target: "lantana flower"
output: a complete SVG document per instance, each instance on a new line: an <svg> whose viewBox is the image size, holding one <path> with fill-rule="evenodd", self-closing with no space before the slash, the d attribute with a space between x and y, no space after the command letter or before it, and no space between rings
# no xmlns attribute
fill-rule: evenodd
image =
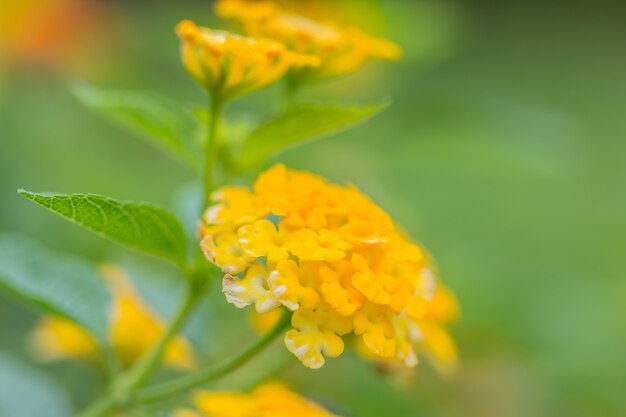
<svg viewBox="0 0 626 417"><path fill-rule="evenodd" d="M124 366L127 367L150 349L162 336L165 328L164 323L158 315L139 298L121 270L111 265L104 265L101 269L113 296L112 308L110 313L109 338L115 352ZM56 316L45 316L36 326L31 335L31 340L39 359L50 361L69 359L91 360L97 358L99 352L95 338L83 328L64 318ZM194 350L186 338L179 336L172 340L166 348L163 361L166 366L180 370L193 370L197 366Z"/></svg>
<svg viewBox="0 0 626 417"><path fill-rule="evenodd" d="M204 416L219 417L339 417L327 411L317 404L306 399L279 383L269 383L256 388L249 393L241 392L229 392L219 391L215 392L199 391L194 395L193 402L197 410L177 410L172 417L200 417Z"/></svg>
<svg viewBox="0 0 626 417"><path fill-rule="evenodd" d="M420 350L428 353L443 366L452 366L456 359L456 349L444 325L458 313L455 298L440 284L432 264L422 248L409 240L394 223L388 214L353 186L338 186L309 173L291 170L280 163L259 176L252 189L241 186L225 186L211 196L215 204L206 209L200 229L201 245L206 257L224 271L223 291L228 301L238 307L254 306L258 313L267 314L284 307L292 312L291 327L284 337L285 346L307 367L320 368L326 357L338 357L344 350L344 335L355 334L374 357L402 362L408 366L416 366Z"/></svg>
<svg viewBox="0 0 626 417"><path fill-rule="evenodd" d="M280 79L289 69L319 65L319 59L314 56L290 51L281 43L275 40L245 37L229 32L200 27L191 21L185 20L179 23L176 30L182 42L181 51L183 63L187 71L208 91L221 97L230 98L264 87Z"/></svg>
<svg viewBox="0 0 626 417"><path fill-rule="evenodd" d="M320 58L320 65L315 67L297 68L290 72L291 79L295 81L305 81L342 75L353 71L363 65L370 57L396 61L401 55L401 48L394 43L384 39L374 37L355 27L344 27L329 21L321 22L286 11L272 1L220 0L216 4L216 12L219 16L236 20L242 23L244 30L248 35L278 40L295 52L312 54Z"/></svg>

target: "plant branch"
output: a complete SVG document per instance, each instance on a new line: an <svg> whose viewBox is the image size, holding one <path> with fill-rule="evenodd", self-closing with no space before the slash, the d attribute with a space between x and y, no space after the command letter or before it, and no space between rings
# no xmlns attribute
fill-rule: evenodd
<svg viewBox="0 0 626 417"><path fill-rule="evenodd" d="M109 415L112 410L116 407L116 401L114 396L112 393L108 393L99 400L95 402L79 414L78 413L77 417L100 417Z"/></svg>
<svg viewBox="0 0 626 417"><path fill-rule="evenodd" d="M134 400L145 403L159 400L166 397L178 394L195 387L227 374L243 365L255 356L266 347L278 336L286 329L290 322L290 315L286 312L273 328L254 344L238 355L214 366L200 371L196 373L181 377L177 379L147 388L139 392L137 396Z"/></svg>
<svg viewBox="0 0 626 417"><path fill-rule="evenodd" d="M126 373L121 374L117 380L112 383L107 393L99 400L94 403L82 412L78 417L100 417L108 415L111 411L123 403L127 401L130 396L148 380L160 362L164 352L168 344L171 340L179 331L193 308L204 293L206 284L194 290L194 286L189 285L186 295L179 309L157 344L134 364ZM207 278L206 283L210 282Z"/></svg>
<svg viewBox="0 0 626 417"><path fill-rule="evenodd" d="M109 343L105 341L99 341L100 348L105 368L105 373L106 379L108 383L112 382L119 373L122 367L119 359L114 351L113 347Z"/></svg>
<svg viewBox="0 0 626 417"><path fill-rule="evenodd" d="M215 187L215 172L218 153L218 139L221 116L224 106L224 101L216 94L211 95L210 111L207 128L207 136L205 146L203 182L203 190L204 194L202 211L210 204L210 195Z"/></svg>
<svg viewBox="0 0 626 417"><path fill-rule="evenodd" d="M144 384L154 371L159 364L166 348L171 339L177 334L184 323L190 312L204 291L200 291L194 292L191 287L187 290L185 298L178 311L168 326L165 332L157 344L146 354L139 359L139 360L123 378L122 384L126 390L130 393L134 392L137 388Z"/></svg>

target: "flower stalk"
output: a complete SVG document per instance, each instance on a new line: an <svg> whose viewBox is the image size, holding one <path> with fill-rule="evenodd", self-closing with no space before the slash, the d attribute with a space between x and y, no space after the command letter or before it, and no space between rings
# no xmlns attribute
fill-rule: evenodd
<svg viewBox="0 0 626 417"><path fill-rule="evenodd" d="M200 287L197 291L193 291L192 286L189 286L185 297L178 311L168 326L158 343L149 351L126 372L118 376L111 385L106 395L79 414L79 417L100 417L105 416L117 407L127 402L128 398L149 379L160 362L168 344L179 331L182 327L191 312L204 293L206 286Z"/></svg>
<svg viewBox="0 0 626 417"><path fill-rule="evenodd" d="M184 376L174 380L147 388L139 392L135 399L141 403L147 403L157 401L173 395L179 394L225 375L237 369L253 358L275 340L290 324L290 314L283 314L274 327L255 343L242 352L238 355L230 359L216 365L192 374Z"/></svg>
<svg viewBox="0 0 626 417"><path fill-rule="evenodd" d="M211 99L209 117L207 123L207 134L205 146L203 182L203 204L202 209L206 208L210 201L210 195L216 185L216 180L215 175L218 156L219 144L219 135L220 123L225 101L220 95L213 93Z"/></svg>
<svg viewBox="0 0 626 417"><path fill-rule="evenodd" d="M174 336L179 332L193 308L197 303L203 291L194 292L189 289L178 311L170 323L159 342L144 356L138 361L128 374L126 374L121 382L127 392L131 393L143 385L150 377L160 362L164 353L165 349Z"/></svg>

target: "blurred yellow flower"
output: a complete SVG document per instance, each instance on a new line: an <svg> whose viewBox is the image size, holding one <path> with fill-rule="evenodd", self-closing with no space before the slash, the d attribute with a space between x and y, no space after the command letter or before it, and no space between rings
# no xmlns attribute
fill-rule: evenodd
<svg viewBox="0 0 626 417"><path fill-rule="evenodd" d="M305 54L296 53L287 49L282 43L274 40L249 38L226 32L199 27L188 19L179 23L176 30L182 42L181 52L184 65L188 72L207 90L221 97L230 98L264 87L280 79L289 69L310 66L318 65L319 61L317 57Z"/></svg>
<svg viewBox="0 0 626 417"><path fill-rule="evenodd" d="M259 176L252 190L238 186L223 187L211 196L215 204L206 210L203 224L200 228L201 246L208 259L220 267L224 273L223 291L228 301L239 308L254 305L258 313L271 313L282 305L292 311L292 328L285 336L285 346L309 368L318 368L324 364L325 357L336 357L344 351L342 336L353 332L360 338L375 357L398 360L409 366L417 364L417 350L428 352L442 365L452 367L456 360L456 349L443 324L454 318L458 311L455 299L438 281L432 266L423 250L402 234L387 213L352 186L344 187L330 183L309 173L290 170L279 164Z"/></svg>
<svg viewBox="0 0 626 417"><path fill-rule="evenodd" d="M52 361L66 358L89 359L96 355L98 348L95 340L86 330L70 321L60 317L54 316L46 316L41 319L31 335L31 339L35 348L39 358L46 361Z"/></svg>
<svg viewBox="0 0 626 417"><path fill-rule="evenodd" d="M159 340L164 331L164 323L135 293L122 271L112 265L105 265L101 269L113 296L113 302L109 327L109 338L116 353L124 366L128 366L145 353ZM32 332L31 339L36 352L42 360L51 361L65 359L92 359L98 356L98 348L94 337L81 327L63 318L55 316L43 317ZM185 338L178 336L167 346L164 356L164 364L175 369L184 370L193 370L196 365L195 354L189 342Z"/></svg>
<svg viewBox="0 0 626 417"><path fill-rule="evenodd" d="M290 79L295 82L305 81L342 75L353 71L361 66L371 57L393 60L399 59L401 55L401 48L392 42L371 36L359 29L352 27L345 27L329 22L316 21L306 17L290 13L271 1L219 0L216 4L216 12L220 17L235 19L242 23L244 30L248 35L274 39L280 41L293 51L305 54L312 54L320 58L320 65L316 67L297 68L290 72Z"/></svg>
<svg viewBox="0 0 626 417"><path fill-rule="evenodd" d="M256 388L251 393L235 392L218 392L200 391L195 394L193 402L195 406L199 411L181 410L176 411L172 417L199 417L203 416L220 417L338 417L319 406L278 383L270 383Z"/></svg>

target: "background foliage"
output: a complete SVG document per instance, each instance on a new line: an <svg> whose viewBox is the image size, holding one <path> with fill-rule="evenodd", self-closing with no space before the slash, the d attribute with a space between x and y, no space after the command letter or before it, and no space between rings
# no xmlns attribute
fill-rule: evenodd
<svg viewBox="0 0 626 417"><path fill-rule="evenodd" d="M407 57L398 65L373 64L351 77L319 87L316 98L339 98L349 103L380 103L390 91L395 104L371 121L332 139L313 142L280 155L289 166L308 169L340 182L355 182L434 253L445 281L456 291L463 309L463 319L452 329L460 344L464 366L460 375L446 381L423 365L417 372L384 377L370 364L348 353L317 372L294 366L284 370L285 378L307 395L348 416L626 416L626 279L626 192L626 118L625 8L618 3L522 2L402 1L357 2L365 25L403 45ZM204 1L154 2L95 2L90 17L100 22L88 46L73 45L35 65L27 59L3 60L0 72L0 229L35 237L53 250L126 265L140 290L164 315L172 310L171 292L177 290L168 263L146 257L137 262L126 252L27 202L15 192L19 187L39 191L99 193L125 200L156 202L181 212L192 173L86 108L69 92L68 82L80 77L98 86L155 91L193 106L204 100L201 92L188 78L177 59L178 43L172 28L180 18L211 19L210 6ZM0 415L29 417L34 411L15 406L17 394L27 398L40 391L43 406L64 415L103 385L96 371L74 363L38 365L27 347L27 333L40 314L13 302L0 292ZM188 329L196 344L214 358L245 341L245 314L227 306L217 290ZM247 108L269 113L280 92L272 87L239 101L227 109L227 115L245 125ZM267 371L251 365L220 384L233 387ZM267 353L268 362L279 365L285 360L278 351ZM163 146L172 146L170 132L163 132ZM11 395L2 387L15 385ZM204 337L217 330L219 338Z"/></svg>

